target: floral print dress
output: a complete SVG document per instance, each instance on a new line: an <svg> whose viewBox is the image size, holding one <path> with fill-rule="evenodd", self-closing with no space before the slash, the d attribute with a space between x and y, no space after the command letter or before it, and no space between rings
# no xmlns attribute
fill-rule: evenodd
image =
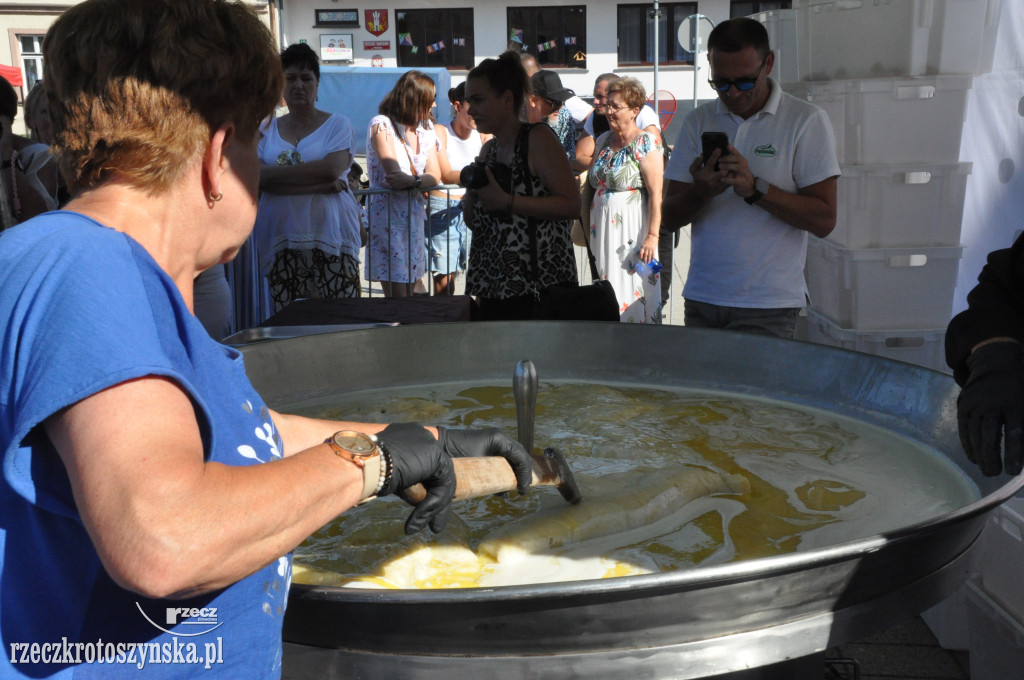
<svg viewBox="0 0 1024 680"><path fill-rule="evenodd" d="M590 241L600 277L611 282L620 306L620 320L624 322L645 323L661 323L661 293L660 272L643 276L635 272L634 263L639 259L635 252L643 242L648 232L648 200L640 169L640 160L650 153L662 154L661 144L650 133L642 132L628 145L616 151L608 147L611 131L601 136L596 142L599 153L589 174L589 180L595 191L590 217Z"/></svg>
<svg viewBox="0 0 1024 680"><path fill-rule="evenodd" d="M420 279L426 271L427 258L425 244L426 203L420 191L393 191L387 194L372 194L368 196L369 236L366 247L365 278L369 281L384 281L412 283ZM403 171L412 174L423 174L428 157L428 148L437 144L435 133L432 127L418 126L416 132L419 142L420 153L414 155L406 146L401 130L397 131L388 116L378 115L371 120L367 136L366 155L371 189L389 189L386 173L372 145L373 133L378 125L385 130L394 147L394 156Z"/></svg>

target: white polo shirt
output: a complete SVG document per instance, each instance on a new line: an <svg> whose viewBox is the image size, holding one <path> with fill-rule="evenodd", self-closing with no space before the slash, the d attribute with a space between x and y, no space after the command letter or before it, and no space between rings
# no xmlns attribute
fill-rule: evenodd
<svg viewBox="0 0 1024 680"><path fill-rule="evenodd" d="M749 205L730 188L712 199L692 222L690 268L683 294L685 298L722 306L750 308L802 308L806 301L805 264L808 233L784 222L756 205ZM664 178L692 184L689 166L701 152L701 132L723 131L747 161L752 174L787 192L796 193L798 189L840 175L832 129L826 114L817 106L783 92L777 81L770 79L772 91L763 109L746 120L730 112L719 99L699 107L685 117Z"/></svg>

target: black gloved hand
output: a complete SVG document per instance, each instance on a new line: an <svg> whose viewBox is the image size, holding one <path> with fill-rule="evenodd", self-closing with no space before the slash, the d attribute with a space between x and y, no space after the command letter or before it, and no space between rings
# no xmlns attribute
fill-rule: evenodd
<svg viewBox="0 0 1024 680"><path fill-rule="evenodd" d="M427 526L435 533L442 531L447 521L456 487L456 479L451 459L439 442L428 430L418 423L391 424L376 435L390 460L390 477L378 495L383 496L401 493L405 489L421 482L427 493L426 498L415 507L405 524L406 535L415 534Z"/></svg>
<svg viewBox="0 0 1024 680"><path fill-rule="evenodd" d="M1006 473L1014 475L1019 474L1024 466L1024 449L1022 443L1024 420L1024 352L1019 344L1014 342L994 342L978 348L966 359L969 375L958 398L957 411L960 441L969 459L978 465L986 476L998 476L1005 462ZM1001 443L1005 433L1004 461L1000 461Z"/></svg>
<svg viewBox="0 0 1024 680"><path fill-rule="evenodd" d="M532 468L530 456L521 444L497 428L477 429L453 429L438 427L439 441L444 451L452 457L469 457L502 456L508 461L516 477L518 493L525 493L532 483Z"/></svg>

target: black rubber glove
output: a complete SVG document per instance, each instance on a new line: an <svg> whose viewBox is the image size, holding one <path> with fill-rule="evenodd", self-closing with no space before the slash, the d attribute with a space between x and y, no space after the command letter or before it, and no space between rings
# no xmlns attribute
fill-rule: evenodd
<svg viewBox="0 0 1024 680"><path fill-rule="evenodd" d="M966 359L969 375L958 398L957 409L959 432L961 443L969 459L978 465L986 476L999 475L1005 463L1006 473L1014 475L1019 474L1024 466L1022 439L1024 424L1024 352L1019 344L1012 342L993 342L977 349ZM1004 447L1002 463L999 457ZM1005 444L1000 447L1005 434Z"/></svg>
<svg viewBox="0 0 1024 680"><path fill-rule="evenodd" d="M376 435L390 460L390 477L378 495L383 496L401 493L405 489L421 482L427 493L426 498L414 508L405 525L406 535L415 534L428 525L434 534L442 531L447 521L456 487L456 479L451 459L439 442L427 429L418 423L391 424Z"/></svg>
<svg viewBox="0 0 1024 680"><path fill-rule="evenodd" d="M496 428L478 429L450 429L438 426L439 440L444 451L452 457L469 457L502 456L507 460L516 476L518 493L525 493L532 483L532 471L531 458L522 445L502 431Z"/></svg>

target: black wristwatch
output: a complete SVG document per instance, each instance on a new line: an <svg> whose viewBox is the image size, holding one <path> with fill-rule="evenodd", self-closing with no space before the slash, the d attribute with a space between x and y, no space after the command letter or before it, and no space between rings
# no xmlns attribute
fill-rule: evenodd
<svg viewBox="0 0 1024 680"><path fill-rule="evenodd" d="M752 205L761 199L768 191L770 186L768 181L762 178L755 178L754 183L754 193L750 196L743 199L747 204Z"/></svg>

